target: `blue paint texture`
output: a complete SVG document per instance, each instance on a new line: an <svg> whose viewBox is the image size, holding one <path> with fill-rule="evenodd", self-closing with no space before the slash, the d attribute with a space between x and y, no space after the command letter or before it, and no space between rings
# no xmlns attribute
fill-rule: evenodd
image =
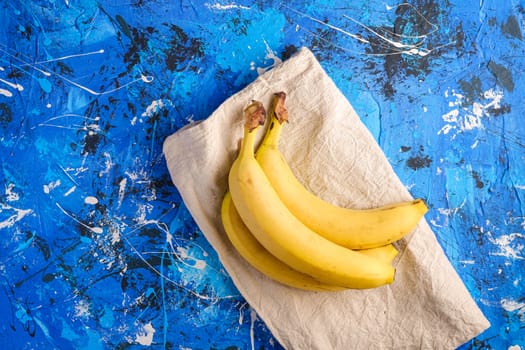
<svg viewBox="0 0 525 350"><path fill-rule="evenodd" d="M432 0L387 4L383 1L206 1L131 1L57 0L24 2L3 0L0 9L0 349L38 349L281 349L278 343L235 288L217 256L192 219L170 180L160 146L167 136L191 122L204 119L226 99L302 46L309 47L369 128L404 184L415 197L425 197L430 207L427 218L445 252L493 326L459 349L525 349L525 176L524 76L525 64L525 5L522 1Z"/></svg>

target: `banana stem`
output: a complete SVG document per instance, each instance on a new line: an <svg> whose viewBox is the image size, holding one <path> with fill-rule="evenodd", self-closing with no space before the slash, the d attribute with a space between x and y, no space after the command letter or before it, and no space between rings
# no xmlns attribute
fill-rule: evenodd
<svg viewBox="0 0 525 350"><path fill-rule="evenodd" d="M240 157L249 155L250 157L254 157L254 147L256 135L256 130L262 125L264 125L266 117L266 112L264 107L261 102L253 100L244 110L244 116L245 120L244 129L244 134L241 146Z"/></svg>
<svg viewBox="0 0 525 350"><path fill-rule="evenodd" d="M271 108L269 112L270 116L270 124L263 140L262 143L267 146L272 147L278 147L279 140L283 124L288 121L288 111L285 105L286 96L286 92L279 92L274 94L274 98L272 102Z"/></svg>

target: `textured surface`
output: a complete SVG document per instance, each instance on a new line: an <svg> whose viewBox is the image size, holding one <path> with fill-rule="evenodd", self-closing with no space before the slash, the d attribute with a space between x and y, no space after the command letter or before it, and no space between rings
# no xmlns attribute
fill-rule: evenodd
<svg viewBox="0 0 525 350"><path fill-rule="evenodd" d="M165 137L192 121L205 118L223 101L302 45L309 47L353 106L382 148L403 183L414 196L426 198L431 208L426 217L450 260L493 326L462 348L524 349L524 212L524 91L524 5L522 1L409 1L410 5L379 1L319 1L199 2L195 1L52 1L0 1L0 286L0 348L139 348L143 346L199 349L248 348L280 349L262 322L239 295L214 253L192 220L171 183L161 151Z"/></svg>

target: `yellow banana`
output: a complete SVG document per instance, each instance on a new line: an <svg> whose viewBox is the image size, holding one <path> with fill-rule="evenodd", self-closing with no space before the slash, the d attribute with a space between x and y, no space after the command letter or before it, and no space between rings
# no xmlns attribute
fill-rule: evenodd
<svg viewBox="0 0 525 350"><path fill-rule="evenodd" d="M256 132L265 119L265 110L260 102L254 101L244 110L246 122L240 151L229 172L228 182L232 200L242 220L259 242L274 256L296 270L311 276L322 283L349 288L372 288L391 283L394 279L395 269L390 265L377 259L341 246L332 242L309 229L290 212L270 183L254 156L254 144Z"/></svg>
<svg viewBox="0 0 525 350"><path fill-rule="evenodd" d="M338 286L323 284L308 275L298 272L276 258L265 249L250 232L240 217L235 208L231 199L231 194L227 192L223 200L221 208L221 217L223 226L228 237L233 246L239 253L250 265L270 278L285 285L292 287L310 291L338 291L346 289ZM397 254L397 250L391 245L381 247L370 249L366 249L359 251L367 255L373 256L390 264Z"/></svg>
<svg viewBox="0 0 525 350"><path fill-rule="evenodd" d="M386 245L372 248L362 249L358 249L357 251L368 256L373 257L379 260L391 264L398 253L398 250L391 243Z"/></svg>
<svg viewBox="0 0 525 350"><path fill-rule="evenodd" d="M423 216L428 210L423 200L419 199L391 204L373 209L352 209L336 206L318 197L304 187L302 183L297 179L278 148L279 139L283 123L288 121L288 113L284 104L286 95L283 91L275 94L270 114L271 119L266 133L256 153L256 158L274 188L283 202L294 215L308 227L319 234L336 243L352 249L362 249L383 246L398 240L413 230Z"/></svg>
<svg viewBox="0 0 525 350"><path fill-rule="evenodd" d="M221 217L224 229L230 241L234 247L245 260L256 269L272 279L285 285L305 290L314 291L337 291L345 289L341 287L323 284L308 275L304 274L293 269L269 253L257 240L251 233L243 222L236 210L231 199L231 195L228 191L224 197L221 208Z"/></svg>

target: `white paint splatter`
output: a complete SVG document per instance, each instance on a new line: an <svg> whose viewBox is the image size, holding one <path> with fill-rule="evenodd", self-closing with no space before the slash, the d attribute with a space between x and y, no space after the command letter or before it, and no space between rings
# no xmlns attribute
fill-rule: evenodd
<svg viewBox="0 0 525 350"><path fill-rule="evenodd" d="M1 82L16 90L21 92L22 91L24 90L24 87L21 85L17 83L13 83L0 78L0 82Z"/></svg>
<svg viewBox="0 0 525 350"><path fill-rule="evenodd" d="M109 174L110 170L112 169L114 165L112 161L111 154L108 152L103 152L103 155L105 159L104 164L105 165L104 169L99 172L99 176L101 177L106 174Z"/></svg>
<svg viewBox="0 0 525 350"><path fill-rule="evenodd" d="M378 45L376 42L380 43L383 52L369 53L361 53L365 55L381 56L394 55L404 55L424 57L441 48L454 44L452 41L441 45L426 45L427 40L435 33L439 30L439 26L431 22L415 7L405 2L398 5L394 6L385 5L386 11L396 11L402 7L409 7L415 14L418 22L422 22L429 29L427 32L416 35L406 35L386 30L384 26L377 26L375 25L369 26L348 15L343 14L344 17L375 37L374 43L368 40L362 35L340 27L335 26L322 19L316 18L292 8L286 7L291 11L322 25L353 39L360 43L371 45ZM354 52L333 42L332 44L343 50ZM318 36L317 32L306 29L314 36ZM381 32L374 28L382 28ZM326 40L324 37L318 37L322 40ZM412 24L417 26L417 23Z"/></svg>
<svg viewBox="0 0 525 350"><path fill-rule="evenodd" d="M191 114L189 115L185 118L186 120L189 124L193 124L197 122L197 120L196 122L194 118L196 117L192 114Z"/></svg>
<svg viewBox="0 0 525 350"><path fill-rule="evenodd" d="M399 54L415 55L419 56L424 57L431 53L433 50L422 47L423 42L427 39L427 37L438 29L437 25L432 24L425 19L425 21L433 27L432 31L426 34L416 37L406 37L412 39L417 38L422 40L415 43L405 43L400 40L404 38L401 36L396 40L390 39L385 36L374 30L370 27L366 25L347 15L342 15L346 18L357 24L373 34L381 40L386 44L391 45L394 53ZM368 43L370 42L366 40L359 36L358 36L359 41ZM390 32L390 35L395 34Z"/></svg>
<svg viewBox="0 0 525 350"><path fill-rule="evenodd" d="M150 177L149 170L145 168L142 168L132 172L128 171L124 172L132 182L133 184L137 184L146 185L147 191L145 191L141 198L147 201L152 201L156 200L156 190L154 187L148 186L151 182ZM138 163L138 158L137 161Z"/></svg>
<svg viewBox="0 0 525 350"><path fill-rule="evenodd" d="M114 88L104 91L96 91L72 80L58 73L48 71L42 68L47 63L73 58L97 54L102 54L105 52L103 48L101 50L78 54L74 54L65 56L42 61L30 62L24 61L19 57L5 52L15 60L21 63L20 67L28 67L38 72L46 77L55 76L72 85L80 89L93 95L98 96L109 94L125 88L140 81L147 83L154 81L154 76L147 76L143 75L131 81ZM0 78L0 81L22 92L23 88L21 85L8 82ZM40 82L43 80L35 77L33 78ZM46 80L50 84L50 83Z"/></svg>
<svg viewBox="0 0 525 350"><path fill-rule="evenodd" d="M158 112L162 109L166 107L173 106L173 104L170 100L164 99L158 99L160 100L155 100L151 102L149 106L145 109L147 110L140 115L143 117L150 117L154 116L154 114ZM133 119L131 123L134 123Z"/></svg>
<svg viewBox="0 0 525 350"><path fill-rule="evenodd" d="M152 82L155 79L151 76L146 76L142 75L142 76L120 86L115 88L104 91L96 91L92 89L63 76L55 73L58 77L72 85L92 95L96 96L100 96L110 94L127 87L140 81L148 83Z"/></svg>
<svg viewBox="0 0 525 350"><path fill-rule="evenodd" d="M431 221L429 221L432 226L437 227L442 227L444 226L439 224L435 221L437 220L431 219L429 220Z"/></svg>
<svg viewBox="0 0 525 350"><path fill-rule="evenodd" d="M121 241L120 233L120 227L117 226L119 225L112 225L109 227L109 231L111 235L111 242L113 245Z"/></svg>
<svg viewBox="0 0 525 350"><path fill-rule="evenodd" d="M508 347L508 350L522 350L521 346L519 345L512 345Z"/></svg>
<svg viewBox="0 0 525 350"><path fill-rule="evenodd" d="M0 78L0 82L15 90L20 92L24 90L23 86L17 83L13 83L9 81ZM9 89L0 88L0 95L2 95L6 97L12 97L13 95L12 91L8 90ZM0 71L5 71L4 67L0 67Z"/></svg>
<svg viewBox="0 0 525 350"><path fill-rule="evenodd" d="M262 68L258 67L257 70L258 75L261 75L272 68L282 63L282 60L278 57L275 54L266 41L264 41L266 48L266 54L265 58L273 61L271 65L267 67Z"/></svg>
<svg viewBox="0 0 525 350"><path fill-rule="evenodd" d="M463 208L466 203L466 200L464 200L459 207L453 208L436 208L439 213L444 216L450 216L455 214L462 208Z"/></svg>
<svg viewBox="0 0 525 350"><path fill-rule="evenodd" d="M84 203L94 205L98 203L98 199L96 197L92 196L88 196L84 199Z"/></svg>
<svg viewBox="0 0 525 350"><path fill-rule="evenodd" d="M33 64L40 64L54 62L65 60L73 58L76 58L98 54L102 54L105 52L104 49L100 49L100 50L89 52L78 54L74 54L58 57L51 59L34 62ZM31 65L29 64L25 64L25 66Z"/></svg>
<svg viewBox="0 0 525 350"><path fill-rule="evenodd" d="M249 304L245 303L244 303L240 306L239 311L239 315L238 324L241 326L244 320L244 308Z"/></svg>
<svg viewBox="0 0 525 350"><path fill-rule="evenodd" d="M500 301L501 306L505 311L510 312L516 312L516 310L518 315L523 321L523 319L525 315L525 302L520 302L516 300L510 299L505 299L505 298Z"/></svg>
<svg viewBox="0 0 525 350"><path fill-rule="evenodd" d="M257 315L256 310L250 307L250 333L251 349L254 350L255 350L255 338L254 333L255 323L257 319Z"/></svg>
<svg viewBox="0 0 525 350"><path fill-rule="evenodd" d="M82 167L74 168L62 168L62 169L74 183L78 185L74 180L74 178L68 173L72 172L73 174L73 176L77 176L89 170L89 168L88 167L80 166Z"/></svg>
<svg viewBox="0 0 525 350"><path fill-rule="evenodd" d="M190 255L188 252L188 248L186 247L177 246L176 249L178 255L182 261L187 260L195 262L190 266L200 270L204 269L207 265L205 260L199 259L195 257Z"/></svg>
<svg viewBox="0 0 525 350"><path fill-rule="evenodd" d="M69 189L69 190L64 193L64 197L66 197L73 193L76 189L76 185L75 185L73 186Z"/></svg>
<svg viewBox="0 0 525 350"><path fill-rule="evenodd" d="M468 264L470 265L474 265L476 263L475 260L471 259L472 260L460 260L459 262L466 265Z"/></svg>
<svg viewBox="0 0 525 350"><path fill-rule="evenodd" d="M145 191L144 194L140 197L147 201L155 201L157 198L156 193L157 195L157 191L156 188L152 187Z"/></svg>
<svg viewBox="0 0 525 350"><path fill-rule="evenodd" d="M90 310L89 303L85 300L81 299L76 302L74 308L75 313L74 316L76 318L87 318L91 315L90 314L89 308Z"/></svg>
<svg viewBox="0 0 525 350"><path fill-rule="evenodd" d="M145 324L140 331L136 334L135 341L139 344L145 346L150 346L152 343L154 334L156 331L152 325L150 321L149 323Z"/></svg>
<svg viewBox="0 0 525 350"><path fill-rule="evenodd" d="M136 212L135 221L140 224L146 224L147 222L146 218L149 213L153 210L153 206L151 204L147 203L141 203L143 204L139 204L136 210Z"/></svg>
<svg viewBox="0 0 525 350"><path fill-rule="evenodd" d="M88 131L88 135L92 136L93 135L94 135L101 131L100 125L97 123L90 123L92 124L87 124L82 126L81 129L84 130Z"/></svg>
<svg viewBox="0 0 525 350"><path fill-rule="evenodd" d="M48 184L43 185L43 189L44 193L48 194L53 190L62 184L59 178L58 180L51 182Z"/></svg>
<svg viewBox="0 0 525 350"><path fill-rule="evenodd" d="M512 233L505 235L501 235L500 237L494 238L491 232L487 232L487 236L490 242L497 246L499 250L495 252L491 252L490 255L498 256L502 256L510 259L525 260L525 257L521 255L524 248L525 239L525 235L518 233Z"/></svg>
<svg viewBox="0 0 525 350"><path fill-rule="evenodd" d="M56 205L64 214L72 219L84 227L88 229L94 233L99 234L103 233L103 229L100 227L92 227L84 223L75 217L63 208L57 203L55 203Z"/></svg>
<svg viewBox="0 0 525 350"><path fill-rule="evenodd" d="M29 209L19 209L6 204L4 204L0 202L0 214L4 211L10 211L15 212L6 219L0 222L0 229L8 228L13 226L14 224L33 212L33 210Z"/></svg>
<svg viewBox="0 0 525 350"><path fill-rule="evenodd" d="M453 90L447 90L444 94L445 98L453 98L448 103L449 107L454 108L441 116L445 124L438 132L438 136L440 134L446 135L453 131L451 138L454 139L457 134L471 130L483 128L483 118L489 116L492 109L499 109L503 96L503 90L498 90L490 89L484 92L482 101L475 101L470 105L465 105L465 96Z"/></svg>
<svg viewBox="0 0 525 350"><path fill-rule="evenodd" d="M127 178L123 178L119 183L118 200L118 208L122 204L125 194L127 183Z"/></svg>
<svg viewBox="0 0 525 350"><path fill-rule="evenodd" d="M12 92L11 92L8 90L7 90L0 88L0 95L3 95L7 97L11 97L13 96Z"/></svg>
<svg viewBox="0 0 525 350"><path fill-rule="evenodd" d="M236 4L235 3L221 4L217 2L212 4L208 3L205 3L205 6L209 9L223 11L231 10L235 9L246 10L250 10L250 7Z"/></svg>
<svg viewBox="0 0 525 350"><path fill-rule="evenodd" d="M11 183L11 184L8 185L5 192L6 197L6 201L11 202L18 201L19 199L19 194L14 191L15 185Z"/></svg>

